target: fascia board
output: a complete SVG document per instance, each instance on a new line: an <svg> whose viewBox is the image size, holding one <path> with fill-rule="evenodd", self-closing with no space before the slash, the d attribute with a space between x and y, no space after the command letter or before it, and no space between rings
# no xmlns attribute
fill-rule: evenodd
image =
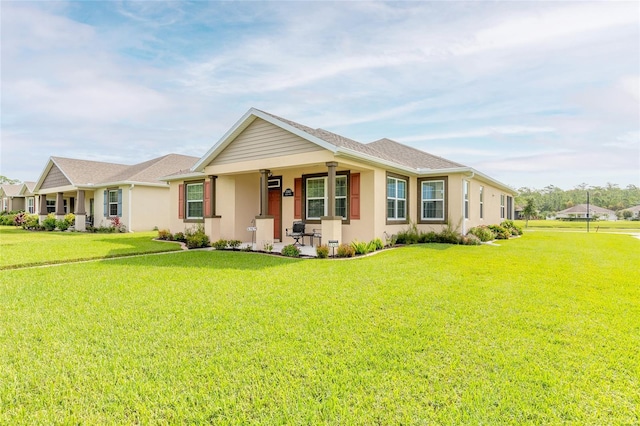
<svg viewBox="0 0 640 426"><path fill-rule="evenodd" d="M204 173L200 172L195 172L191 173L186 173L184 174L165 176L158 179L167 182L183 180L195 178L202 178L207 176Z"/></svg>

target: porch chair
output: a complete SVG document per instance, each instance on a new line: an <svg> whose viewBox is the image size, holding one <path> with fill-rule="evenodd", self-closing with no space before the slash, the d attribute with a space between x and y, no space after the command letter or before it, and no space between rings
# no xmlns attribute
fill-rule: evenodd
<svg viewBox="0 0 640 426"><path fill-rule="evenodd" d="M298 222L293 222L292 229L286 228L286 236L294 239L294 245L299 245L304 246L305 227L305 223L301 221L296 221ZM300 239L302 239L302 243L300 243Z"/></svg>

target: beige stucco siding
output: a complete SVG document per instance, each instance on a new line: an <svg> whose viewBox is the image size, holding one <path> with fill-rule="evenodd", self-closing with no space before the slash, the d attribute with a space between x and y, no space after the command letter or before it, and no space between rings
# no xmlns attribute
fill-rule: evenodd
<svg viewBox="0 0 640 426"><path fill-rule="evenodd" d="M127 189L127 204L131 208L126 212L123 211L123 217L126 216L131 222L128 230L136 232L147 231L153 230L155 226L159 229L165 229L169 227L169 217L170 213L169 196L169 188L153 187L136 185ZM177 208L171 211L177 214Z"/></svg>
<svg viewBox="0 0 640 426"><path fill-rule="evenodd" d="M297 154L318 151L323 148L294 134L288 132L261 119L257 118L226 148L214 159L211 165L215 165L235 163L261 159L279 157L287 155Z"/></svg>

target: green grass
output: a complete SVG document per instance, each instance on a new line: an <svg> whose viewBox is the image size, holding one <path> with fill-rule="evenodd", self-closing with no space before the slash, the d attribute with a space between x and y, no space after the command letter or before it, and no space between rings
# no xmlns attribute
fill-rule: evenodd
<svg viewBox="0 0 640 426"><path fill-rule="evenodd" d="M152 240L157 236L157 232L117 234L101 234L64 232L32 232L13 227L0 226L0 270L10 268L83 260L139 254L180 250L180 246L176 243L172 244Z"/></svg>
<svg viewBox="0 0 640 426"><path fill-rule="evenodd" d="M627 235L538 232L492 246L417 245L391 250L356 260L298 260L241 252L188 252L41 268L3 271L0 280L0 424L165 424L182 423L263 424L633 424L640 422L640 288L637 277L639 240Z"/></svg>
<svg viewBox="0 0 640 426"><path fill-rule="evenodd" d="M640 221L633 221L619 220L617 221L591 221L589 225L591 232L607 231L608 232L640 232ZM586 221L571 221L549 220L530 220L526 229L559 229L564 230L568 229L573 230L582 230L586 232L587 228L587 224ZM517 221L515 222L524 228L526 222L523 220Z"/></svg>

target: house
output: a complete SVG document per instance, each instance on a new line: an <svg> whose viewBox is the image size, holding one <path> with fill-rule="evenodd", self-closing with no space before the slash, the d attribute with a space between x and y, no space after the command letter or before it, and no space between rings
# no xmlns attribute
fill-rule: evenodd
<svg viewBox="0 0 640 426"><path fill-rule="evenodd" d="M640 218L640 205L638 205L636 206L630 207L623 210L623 212L626 211L630 211L632 215L631 214L631 218Z"/></svg>
<svg viewBox="0 0 640 426"><path fill-rule="evenodd" d="M151 230L155 227L166 228L169 224L169 185L159 177L193 166L199 158L175 154L170 154L137 164L129 165L56 157L51 156L32 190L39 195L38 213L42 222L48 213L54 213L58 219L69 213L76 213L75 230L85 230L88 223L97 226L109 226L115 218L130 231L142 231Z"/></svg>
<svg viewBox="0 0 640 426"><path fill-rule="evenodd" d="M172 208L170 231L176 232L200 225L213 242L219 239L254 240L258 246L271 241L294 242L284 231L295 221L305 221L308 232L317 228L324 244L331 240L346 243L356 240L367 241L395 234L414 223L421 230L439 230L449 224L464 233L474 225L494 224L513 217L513 189L472 168L410 147L388 139L364 144L322 129L311 128L257 109L249 109L190 170L162 178L171 184L170 197Z"/></svg>
<svg viewBox="0 0 640 426"><path fill-rule="evenodd" d="M587 219L587 204L579 204L556 213L556 219ZM593 205L589 205L589 218L595 220L608 220L612 221L617 220L617 217L615 211Z"/></svg>
<svg viewBox="0 0 640 426"><path fill-rule="evenodd" d="M23 184L2 184L0 187L0 198L2 211L8 212L13 211L17 211L24 210L24 197L20 197L19 193L21 188L22 188Z"/></svg>

